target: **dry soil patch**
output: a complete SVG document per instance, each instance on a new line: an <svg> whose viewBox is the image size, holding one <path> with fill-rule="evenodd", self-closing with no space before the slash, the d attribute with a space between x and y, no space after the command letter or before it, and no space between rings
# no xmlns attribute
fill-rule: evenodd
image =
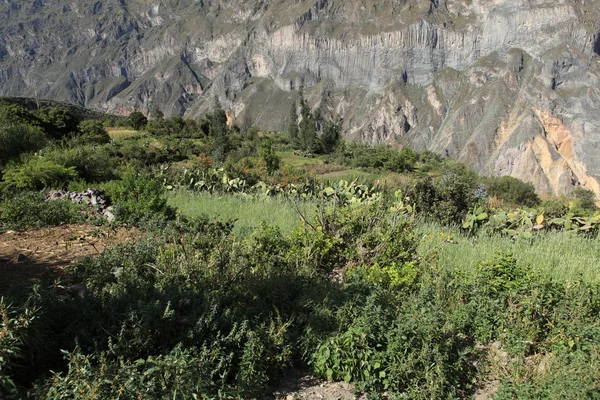
<svg viewBox="0 0 600 400"><path fill-rule="evenodd" d="M114 229L89 225L65 225L61 226L23 231L10 231L0 234L0 296L6 294L10 289L25 283L32 283L42 278L64 273L65 268L75 261L85 256L101 254L104 249L113 245L133 240L140 236L139 231L122 228Z"/></svg>

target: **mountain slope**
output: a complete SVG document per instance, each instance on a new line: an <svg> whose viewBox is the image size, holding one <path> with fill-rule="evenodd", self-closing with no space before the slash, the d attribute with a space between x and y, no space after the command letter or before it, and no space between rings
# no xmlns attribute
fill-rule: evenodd
<svg viewBox="0 0 600 400"><path fill-rule="evenodd" d="M60 100L124 115L136 109L197 116L212 107L215 95L237 121L252 121L267 129L283 129L298 88L303 86L311 105L343 115L348 138L374 143L396 143L420 149L427 148L461 160L485 175L511 175L532 183L542 192L566 193L579 184L600 194L600 57L600 0L486 0L482 1L350 0L166 0L161 2L141 0L101 0L93 2L54 0L37 0L25 5L13 0L0 1L0 95L25 95Z"/></svg>

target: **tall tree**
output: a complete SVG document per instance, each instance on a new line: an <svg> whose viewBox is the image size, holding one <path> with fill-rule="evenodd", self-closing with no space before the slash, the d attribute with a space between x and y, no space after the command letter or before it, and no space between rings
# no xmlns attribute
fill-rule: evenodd
<svg viewBox="0 0 600 400"><path fill-rule="evenodd" d="M225 160L226 155L229 150L229 129L227 125L227 116L225 111L221 107L217 99L215 102L215 109L210 119L209 134L213 139L213 157L215 161L222 162Z"/></svg>
<svg viewBox="0 0 600 400"><path fill-rule="evenodd" d="M298 123L297 106L295 99L291 106L289 118L288 133L290 137L292 144L293 148L300 148L299 133Z"/></svg>
<svg viewBox="0 0 600 400"><path fill-rule="evenodd" d="M336 148L339 143L341 138L341 134L342 122L337 118L333 121L326 120L324 123L323 132L321 137L322 149L324 153L332 153Z"/></svg>
<svg viewBox="0 0 600 400"><path fill-rule="evenodd" d="M316 150L317 144L317 136L314 117L308 104L304 98L303 91L301 91L300 98L301 115L302 119L300 123L299 134L299 138L300 146L303 150L312 152Z"/></svg>
<svg viewBox="0 0 600 400"><path fill-rule="evenodd" d="M265 162L268 175L272 175L278 170L279 170L281 159L276 153L273 148L273 144L270 138L266 138L261 144L259 149L259 153Z"/></svg>

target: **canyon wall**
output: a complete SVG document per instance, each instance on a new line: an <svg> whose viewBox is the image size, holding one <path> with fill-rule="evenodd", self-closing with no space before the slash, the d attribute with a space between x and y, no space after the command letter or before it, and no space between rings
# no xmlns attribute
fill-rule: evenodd
<svg viewBox="0 0 600 400"><path fill-rule="evenodd" d="M312 106L343 117L347 138L375 144L390 144L434 151L462 161L484 175L510 175L534 184L540 192L567 193L579 185L600 194L600 0L446 0L309 0L108 0L91 2L55 0L18 1L0 0L0 95L19 95L60 100L123 115L135 110L197 117L213 107L215 96L237 121L252 121L264 129L283 130L287 124L286 118L301 86Z"/></svg>

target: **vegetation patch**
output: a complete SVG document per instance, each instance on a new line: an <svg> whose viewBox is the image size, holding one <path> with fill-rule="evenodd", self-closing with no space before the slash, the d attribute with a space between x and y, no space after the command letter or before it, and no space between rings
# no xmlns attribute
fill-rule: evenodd
<svg viewBox="0 0 600 400"><path fill-rule="evenodd" d="M385 146L372 147L340 142L340 120L326 109L310 110L302 96L290 111L288 133L259 132L253 126L230 126L221 106L197 120L133 113L123 124L135 134L109 137L105 124L62 107L31 108L0 104L0 139L15 149L1 156L0 245L11 243L9 255L0 254L0 272L16 277L3 287L0 302L0 398L175 398L265 398L290 371L304 368L317 379L342 382L368 398L468 398L486 391L499 398L599 397L600 278L597 272L600 217L589 191L577 190L572 198L553 198L542 203L529 185L513 179L481 177L461 164L435 154ZM116 217L110 221L89 216L86 204L46 200L47 191L65 188L78 193L89 187L103 191ZM88 224L81 235L71 224L85 221L99 225L97 229ZM63 273L42 278L53 261ZM103 240L121 232L137 232L122 240ZM14 291L17 279L25 283ZM339 179L351 174L359 179Z"/></svg>

